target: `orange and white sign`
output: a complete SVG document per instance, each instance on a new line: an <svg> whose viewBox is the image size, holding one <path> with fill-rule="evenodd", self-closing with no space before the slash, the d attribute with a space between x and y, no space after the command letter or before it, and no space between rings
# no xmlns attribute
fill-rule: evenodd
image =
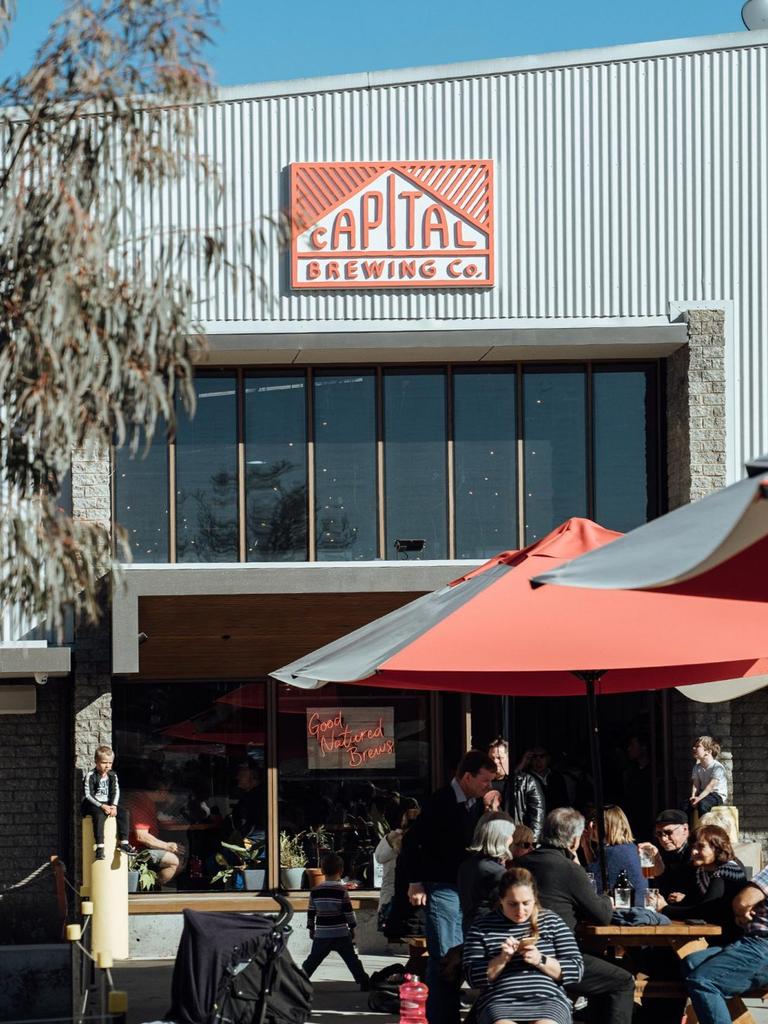
<svg viewBox="0 0 768 1024"><path fill-rule="evenodd" d="M394 725L394 707L358 707L342 709L317 708L311 707L306 709L307 732L307 766L309 770L320 769L394 768L396 764Z"/></svg>
<svg viewBox="0 0 768 1024"><path fill-rule="evenodd" d="M291 263L291 284L294 289L447 288L490 287L494 282L493 249L493 161L414 161L355 163L300 163L291 165L291 209L293 224Z"/></svg>

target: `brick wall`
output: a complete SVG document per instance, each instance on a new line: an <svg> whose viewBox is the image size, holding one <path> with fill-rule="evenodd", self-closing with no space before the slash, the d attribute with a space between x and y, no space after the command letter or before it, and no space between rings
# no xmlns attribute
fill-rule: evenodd
<svg viewBox="0 0 768 1024"><path fill-rule="evenodd" d="M57 678L37 688L37 710L35 715L0 715L0 890L18 882L56 853L68 863L70 839L65 809L69 798L67 766L71 763L68 734L71 687L69 680ZM15 941L56 941L56 905L51 871L45 872L38 880L0 900L0 944Z"/></svg>

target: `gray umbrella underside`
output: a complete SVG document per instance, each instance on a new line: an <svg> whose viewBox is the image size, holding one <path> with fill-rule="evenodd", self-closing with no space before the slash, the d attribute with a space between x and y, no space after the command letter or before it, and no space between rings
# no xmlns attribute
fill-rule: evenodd
<svg viewBox="0 0 768 1024"><path fill-rule="evenodd" d="M673 585L694 578L732 558L768 535L768 485L763 478L747 478L658 518L603 546L532 580L534 587L543 584L602 589L653 589Z"/></svg>
<svg viewBox="0 0 768 1024"><path fill-rule="evenodd" d="M304 689L317 689L329 682L351 682L365 679L373 675L380 664L447 617L454 610L494 583L500 576L509 571L509 565L501 564L477 574L447 585L436 591L425 595L378 619L271 673L272 678Z"/></svg>

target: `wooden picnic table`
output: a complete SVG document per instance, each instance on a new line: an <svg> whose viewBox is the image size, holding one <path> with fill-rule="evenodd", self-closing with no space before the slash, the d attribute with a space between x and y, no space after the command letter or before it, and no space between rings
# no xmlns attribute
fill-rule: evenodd
<svg viewBox="0 0 768 1024"><path fill-rule="evenodd" d="M588 952L604 953L611 947L622 957L622 965L635 976L635 1002L641 1005L644 999L681 999L688 996L682 980L652 978L635 964L631 951L642 947L667 948L674 952L680 960L693 953L708 948L710 938L720 936L722 932L720 926L704 923L677 922L667 925L580 925L577 930L578 943ZM728 1001L733 1024L755 1024L755 1020L739 995ZM687 1024L697 1024L698 1018L689 1004L686 1009ZM763 997L763 992L753 994Z"/></svg>

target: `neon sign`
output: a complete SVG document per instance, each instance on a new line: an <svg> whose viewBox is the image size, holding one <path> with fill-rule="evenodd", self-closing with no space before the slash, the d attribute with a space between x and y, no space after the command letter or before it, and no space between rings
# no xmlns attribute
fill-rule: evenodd
<svg viewBox="0 0 768 1024"><path fill-rule="evenodd" d="M328 708L306 708L308 769L357 769L367 766L374 768L395 768L394 709L390 708L350 708L345 710Z"/></svg>
<svg viewBox="0 0 768 1024"><path fill-rule="evenodd" d="M491 160L453 161L389 161L358 163L299 163L291 165L291 210L293 225L291 264L291 284L294 289L449 288L491 287L494 282L493 251L493 164Z"/></svg>

